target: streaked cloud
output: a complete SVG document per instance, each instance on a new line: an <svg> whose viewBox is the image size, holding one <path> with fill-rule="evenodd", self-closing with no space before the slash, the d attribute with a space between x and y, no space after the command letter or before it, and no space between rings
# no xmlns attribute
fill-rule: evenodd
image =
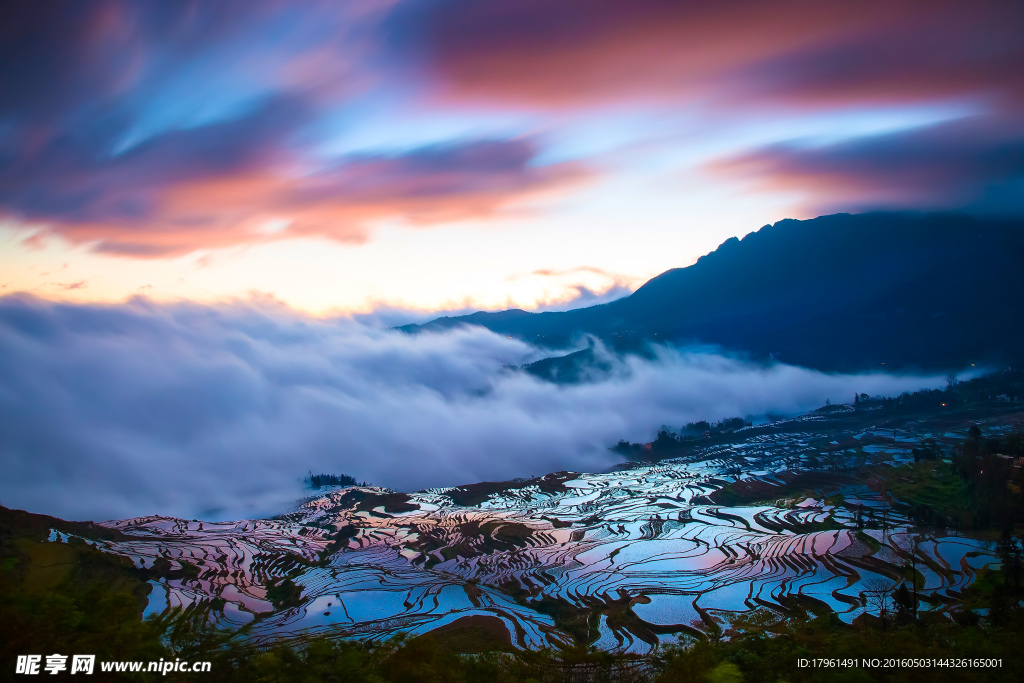
<svg viewBox="0 0 1024 683"><path fill-rule="evenodd" d="M405 37L428 54L442 78L442 86L451 96L501 100L539 106L576 106L633 99L651 102L678 102L701 97L806 105L869 104L979 95L1019 101L1024 92L1024 47L1019 39L1024 20L1021 4L1007 0L972 2L960 0L829 3L800 0L767 3L750 0L712 3L641 0L625 3L614 0L500 0L483 4L469 0L448 0L430 3L409 3Z"/></svg>
<svg viewBox="0 0 1024 683"><path fill-rule="evenodd" d="M487 217L511 205L566 188L585 179L590 172L581 164L535 165L536 145L528 139L462 141L388 154L363 154L334 159L313 171L299 173L303 158L285 144L283 139L306 114L301 103L275 100L255 110L246 119L163 133L115 156L106 156L95 140L56 139L36 150L30 159L8 165L0 171L0 205L21 220L44 222L50 230L75 243L91 244L97 251L132 256L167 256L282 237L319 235L351 243L365 240L373 220L396 219L419 225Z"/></svg>
<svg viewBox="0 0 1024 683"><path fill-rule="evenodd" d="M876 136L869 136L826 145L803 144L799 141L779 144L751 151L713 164L712 169L728 176L750 178L764 191L788 191L802 194L813 213L829 213L835 210L864 210L914 207L923 209L966 210L983 213L1024 214L1024 128L1018 122L1004 123L967 119L949 123Z"/></svg>
<svg viewBox="0 0 1024 683"><path fill-rule="evenodd" d="M38 227L37 242L50 233L106 253L142 257L166 256L281 237L319 235L346 242L365 241L373 222L387 220L422 225L483 218L541 195L563 189L588 175L583 163L539 163L537 142L527 138L452 138L408 149L370 150L324 158L319 152L323 122L339 110L358 117L360 96L370 96L387 78L386 56L372 35L389 3L310 3L297 8L274 2L219 5L106 1L94 3L23 3L13 8L0 37L0 59L9 66L0 77L0 214Z"/></svg>
<svg viewBox="0 0 1024 683"><path fill-rule="evenodd" d="M1024 6L1012 0L905 0L835 3L807 0L700 2L669 0L373 0L219 3L107 0L58 2L45 0L5 6L0 38L0 235L13 235L0 254L15 289L72 296L27 266L74 260L68 282L89 282L74 295L78 300L122 300L150 282L161 297L226 298L267 290L312 309L365 310L371 299L447 310L471 302L545 307L612 299L665 268L685 265L727 238L783 218L873 208L961 210L982 213L1020 213L1020 122L1024 107ZM360 267L326 274L344 253ZM193 262L207 267L200 277L189 270ZM422 271L422 254L430 254L431 271Z"/></svg>

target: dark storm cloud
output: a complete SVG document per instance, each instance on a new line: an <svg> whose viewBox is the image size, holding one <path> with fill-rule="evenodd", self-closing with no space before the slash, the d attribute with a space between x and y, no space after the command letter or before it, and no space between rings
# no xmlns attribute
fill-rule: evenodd
<svg viewBox="0 0 1024 683"><path fill-rule="evenodd" d="M279 513L301 494L299 481L307 470L350 474L375 483L405 490L538 474L560 469L601 470L615 462L606 448L621 438L648 441L659 425L777 411L800 411L859 392L886 393L942 383L942 378L827 375L789 366L757 367L713 354L660 350L655 361L619 361L613 379L583 386L555 386L502 368L538 358L537 349L478 328L414 336L376 330L346 320L320 321L285 309L253 304L213 307L190 305L159 306L142 300L124 306L73 306L14 296L0 298L0 504L75 518L102 518L152 513L227 517Z"/></svg>

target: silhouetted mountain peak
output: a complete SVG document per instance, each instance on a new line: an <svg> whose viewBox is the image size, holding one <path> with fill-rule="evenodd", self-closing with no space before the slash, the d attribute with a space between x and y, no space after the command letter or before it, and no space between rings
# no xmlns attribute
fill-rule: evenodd
<svg viewBox="0 0 1024 683"><path fill-rule="evenodd" d="M785 219L739 238L731 237L691 266L672 269L653 278L629 296L607 304L558 313L532 313L518 309L441 319L405 330L444 329L463 324L474 324L553 348L568 346L584 334L592 334L618 350L637 349L650 342L707 343L822 369L860 369L880 367L948 368L983 362L1001 363L1019 360L1024 344L1024 311L1019 266L1024 260L1024 221L984 219L955 214L873 213L829 215L810 220Z"/></svg>

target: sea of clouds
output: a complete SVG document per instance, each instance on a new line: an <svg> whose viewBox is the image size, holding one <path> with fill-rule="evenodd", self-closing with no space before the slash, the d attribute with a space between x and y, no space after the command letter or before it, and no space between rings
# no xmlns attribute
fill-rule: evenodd
<svg viewBox="0 0 1024 683"><path fill-rule="evenodd" d="M780 363L766 366L706 350L657 349L653 359L617 358L615 371L602 381L569 386L552 384L508 368L552 354L479 328L412 336L347 319L316 319L273 304L246 302L214 306L137 301L120 305L71 305L11 295L0 299L0 505L75 519L103 519L153 514L219 519L263 516L286 510L303 493L301 480L307 471L350 474L360 480L404 491L541 474L558 470L601 471L620 461L608 448L619 440L650 441L660 425L773 413L796 414L832 401L850 400L855 392L887 394L945 384L944 375L827 374Z"/></svg>

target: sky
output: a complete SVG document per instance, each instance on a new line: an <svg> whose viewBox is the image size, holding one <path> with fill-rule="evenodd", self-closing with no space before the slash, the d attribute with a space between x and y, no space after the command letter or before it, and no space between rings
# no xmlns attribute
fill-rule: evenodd
<svg viewBox="0 0 1024 683"><path fill-rule="evenodd" d="M668 268L688 265L726 240L782 219L878 209L950 210L1003 215L1024 213L1024 6L1018 0L897 0L836 3L811 0L688 2L681 0L401 0L189 2L23 0L0 9L0 293L87 304L125 302L135 297L166 303L274 302L317 317L358 314L389 323L429 317L433 312L507 308L564 308L617 298Z"/></svg>

